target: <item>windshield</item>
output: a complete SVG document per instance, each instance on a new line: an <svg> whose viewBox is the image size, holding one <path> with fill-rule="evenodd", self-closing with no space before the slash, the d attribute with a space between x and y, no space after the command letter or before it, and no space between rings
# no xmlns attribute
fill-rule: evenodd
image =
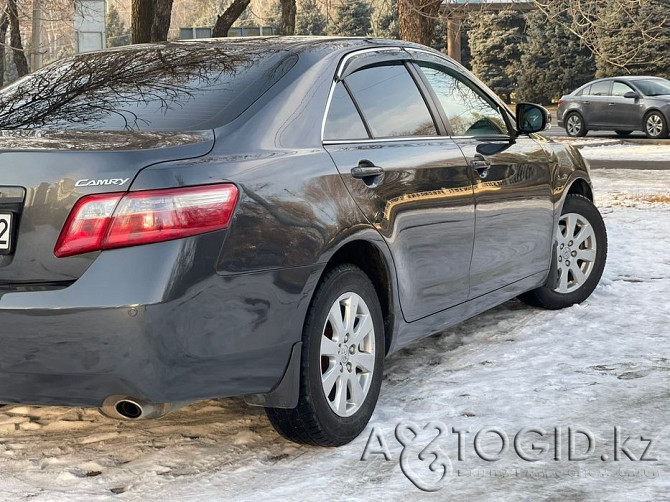
<svg viewBox="0 0 670 502"><path fill-rule="evenodd" d="M181 131L213 129L232 121L274 84L295 64L296 56L289 56L285 50L254 46L239 43L190 45L175 43L82 54L48 66L20 80L0 91L0 129L93 130L122 131Z"/></svg>
<svg viewBox="0 0 670 502"><path fill-rule="evenodd" d="M670 81L663 79L650 79L648 80L638 80L634 81L635 85L639 88L642 93L647 96L653 96L670 95Z"/></svg>

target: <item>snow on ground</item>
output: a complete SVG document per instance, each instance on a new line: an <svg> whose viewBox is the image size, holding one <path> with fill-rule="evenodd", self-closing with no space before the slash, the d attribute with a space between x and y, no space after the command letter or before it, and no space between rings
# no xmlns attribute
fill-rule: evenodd
<svg viewBox="0 0 670 502"><path fill-rule="evenodd" d="M435 336L421 341L387 359L385 377L378 407L367 430L352 444L335 450L295 445L277 437L260 409L245 406L240 398L197 403L155 422L123 423L103 418L93 410L57 408L9 407L0 409L0 500L70 501L129 500L309 500L321 497L331 500L470 500L495 498L501 500L670 500L670 203L670 171L594 170L593 175L599 205L608 227L610 246L609 258L602 282L588 302L562 311L544 311L512 301ZM463 461L457 459L457 435L451 434L436 442L448 457L452 468L444 479L428 468L433 456L422 462L417 455L436 435L435 430L421 431L416 441L409 443L402 463L414 471L418 479L442 489L433 493L420 492L403 474L399 466L402 447L394 435L396 424L411 422L422 426L432 421L472 432L464 436ZM508 435L510 446L495 463L478 459L473 444L475 433L493 425ZM553 439L526 433L521 446L541 460L528 463L513 452L514 435L523 428L543 428L547 433L560 426L562 460L554 460ZM585 461L568 461L568 431L570 427L593 432L595 452ZM639 437L654 440L646 457L656 461L614 460L614 426L621 426L620 444L629 436L626 446L637 459L648 444ZM383 434L393 459L388 462L379 454L360 460L372 427ZM491 456L501 445L492 433L482 433L484 451ZM545 454L530 449L530 441L549 446ZM576 451L585 451L585 437L577 434Z"/></svg>
<svg viewBox="0 0 670 502"><path fill-rule="evenodd" d="M598 146L588 146L590 143L582 142L586 146L576 145L581 147L580 151L584 157L590 160L644 160L650 162L668 162L670 165L670 144L638 144L624 143L616 145L605 143L599 143Z"/></svg>

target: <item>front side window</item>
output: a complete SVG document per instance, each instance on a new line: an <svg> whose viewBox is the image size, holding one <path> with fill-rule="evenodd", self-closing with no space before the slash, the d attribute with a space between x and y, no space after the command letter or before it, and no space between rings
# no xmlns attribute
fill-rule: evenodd
<svg viewBox="0 0 670 502"><path fill-rule="evenodd" d="M473 84L462 77L445 69L438 68L428 63L419 63L419 67L437 96L444 110L453 130L455 136L509 135L509 133L505 120L498 105Z"/></svg>
<svg viewBox="0 0 670 502"><path fill-rule="evenodd" d="M324 140L345 140L368 139L368 135L363 122L347 90L341 81L336 86L332 97L325 125L324 134Z"/></svg>
<svg viewBox="0 0 670 502"><path fill-rule="evenodd" d="M345 79L353 95L374 138L418 136L436 136L437 132L433 119L414 81L405 66L401 64L371 67L357 71Z"/></svg>
<svg viewBox="0 0 670 502"><path fill-rule="evenodd" d="M612 92L612 96L622 97L627 93L633 91L633 89L627 85L621 82L615 82L613 83Z"/></svg>

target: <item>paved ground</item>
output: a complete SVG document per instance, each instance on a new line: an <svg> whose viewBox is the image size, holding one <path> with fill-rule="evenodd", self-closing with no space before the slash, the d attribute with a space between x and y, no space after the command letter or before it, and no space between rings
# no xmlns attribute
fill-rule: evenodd
<svg viewBox="0 0 670 502"><path fill-rule="evenodd" d="M545 311L512 301L388 357L380 401L368 429L350 445L335 449L298 446L277 437L261 410L245 406L240 399L211 400L195 404L155 422L123 423L103 418L94 410L19 406L0 409L0 501L155 501L178 500L291 501L325 499L334 501L549 500L670 500L670 414L668 407L670 380L670 254L670 171L626 171L598 169L593 172L596 199L606 221L610 242L608 263L600 286L587 302L562 311ZM372 430L388 444L390 460L378 453L360 460ZM489 427L495 427L508 438L503 452L497 456L501 441ZM478 457L476 435L483 430L480 449L495 462ZM397 424L404 424L405 449L394 433ZM459 459L456 430L463 431L463 459ZM438 492L421 492L404 474ZM593 451L588 454L588 433L593 434ZM416 439L406 429L416 424ZM514 446L519 431L522 442Z"/></svg>

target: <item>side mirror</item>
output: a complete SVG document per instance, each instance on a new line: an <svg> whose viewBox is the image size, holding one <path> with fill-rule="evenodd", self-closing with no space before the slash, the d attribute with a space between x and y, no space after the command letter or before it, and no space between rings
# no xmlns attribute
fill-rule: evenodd
<svg viewBox="0 0 670 502"><path fill-rule="evenodd" d="M551 117L547 109L538 105L527 103L519 103L516 108L516 121L517 130L522 134L527 134L536 133L545 130L551 121Z"/></svg>
<svg viewBox="0 0 670 502"><path fill-rule="evenodd" d="M640 97L638 93L634 91L629 91L625 93L623 97L625 98L632 99L637 99Z"/></svg>

